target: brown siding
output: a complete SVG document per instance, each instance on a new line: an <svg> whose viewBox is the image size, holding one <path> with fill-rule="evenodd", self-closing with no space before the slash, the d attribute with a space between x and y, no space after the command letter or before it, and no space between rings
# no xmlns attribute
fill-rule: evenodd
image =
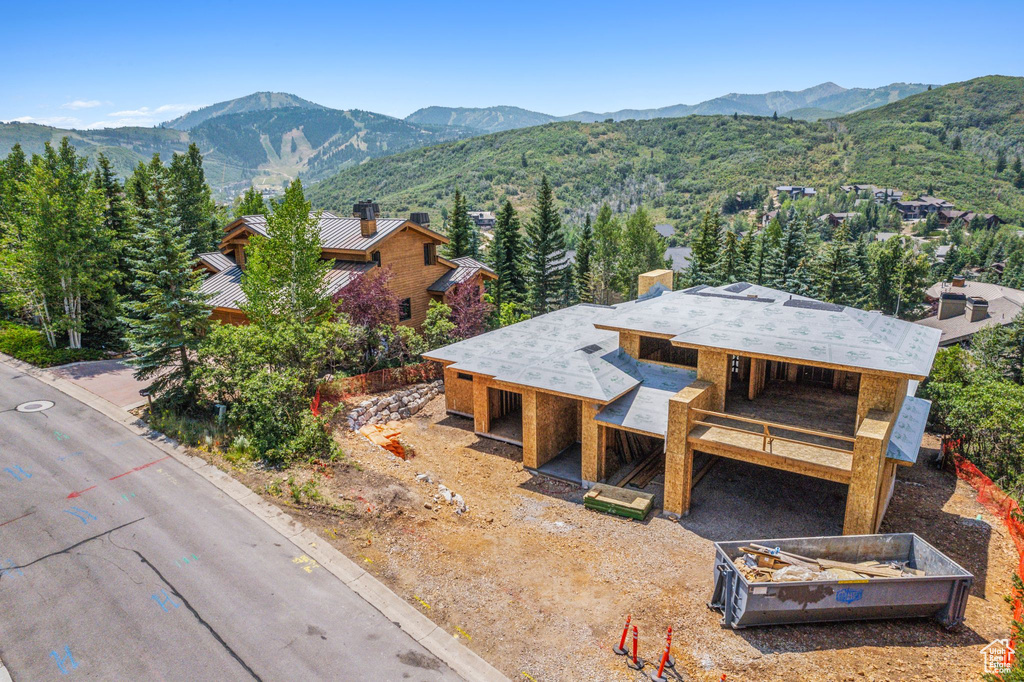
<svg viewBox="0 0 1024 682"><path fill-rule="evenodd" d="M418 328L425 320L427 309L432 296L426 289L451 268L439 263L431 266L424 265L423 244L432 241L420 233L410 230L404 230L384 241L378 248L381 254L381 267L391 267L392 275L390 286L400 301L406 298L411 298L412 318L401 323Z"/></svg>
<svg viewBox="0 0 1024 682"><path fill-rule="evenodd" d="M211 313L210 317L212 321L218 321L227 324L240 325L249 323L247 316L239 310L226 308L214 308Z"/></svg>

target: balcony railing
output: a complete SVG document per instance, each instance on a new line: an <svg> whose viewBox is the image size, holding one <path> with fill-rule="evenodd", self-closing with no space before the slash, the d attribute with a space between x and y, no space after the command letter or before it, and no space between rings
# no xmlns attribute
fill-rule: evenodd
<svg viewBox="0 0 1024 682"><path fill-rule="evenodd" d="M706 426L710 428L723 429L749 435L758 432L748 428L744 428L705 420L709 417L719 420L729 420L761 427L762 443L762 451L773 454L773 441L779 441L818 448L845 454L852 454L855 438L842 435L760 420L691 407L690 412L695 414L700 418L690 423L694 426ZM784 432L798 433L820 439L835 441L849 444L849 448L830 446L807 440L796 439L778 435L779 431Z"/></svg>

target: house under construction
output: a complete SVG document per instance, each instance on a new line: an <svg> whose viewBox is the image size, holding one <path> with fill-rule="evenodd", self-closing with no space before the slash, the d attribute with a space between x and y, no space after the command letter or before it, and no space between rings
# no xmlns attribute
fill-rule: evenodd
<svg viewBox="0 0 1024 682"><path fill-rule="evenodd" d="M844 534L876 533L892 493L897 467L915 462L930 404L911 395L918 382L928 374L939 342L939 331L877 314L746 283L672 291L672 271L661 270L640 275L639 299L613 306L575 305L426 353L444 365L447 411L473 419L476 434L522 446L524 467L535 470L574 470L583 484L620 481L618 473L639 463L664 473L664 511L680 515L688 513L696 463L723 456L848 485Z"/></svg>

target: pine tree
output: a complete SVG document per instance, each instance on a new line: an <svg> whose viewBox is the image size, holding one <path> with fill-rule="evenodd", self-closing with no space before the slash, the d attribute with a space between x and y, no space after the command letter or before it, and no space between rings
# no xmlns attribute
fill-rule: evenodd
<svg viewBox="0 0 1024 682"><path fill-rule="evenodd" d="M173 209L181 231L188 241L193 255L214 250L220 241L220 227L210 187L206 184L201 155L198 146L191 142L185 154L174 154L169 168L172 190Z"/></svg>
<svg viewBox="0 0 1024 682"><path fill-rule="evenodd" d="M495 308L500 311L505 303L522 303L526 297L526 284L523 273L520 222L517 214L510 201L506 200L496 217L493 233L494 237L489 250L489 259L498 277L491 285L491 291L494 298Z"/></svg>
<svg viewBox="0 0 1024 682"><path fill-rule="evenodd" d="M326 293L325 278L334 261L321 259L319 213L310 214L311 205L304 197L301 181L297 179L287 189L282 201L267 219L267 237L253 235L246 249L246 267L241 280L241 287L247 299L241 308L254 324L268 326L280 321L293 321L301 323L317 322L329 314L332 307L331 299Z"/></svg>
<svg viewBox="0 0 1024 682"><path fill-rule="evenodd" d="M589 212L586 217L577 242L575 269L575 283L578 298L580 302L589 303L593 301L593 294L591 282L591 261L594 249L593 231Z"/></svg>
<svg viewBox="0 0 1024 682"><path fill-rule="evenodd" d="M745 263L741 251L741 244L735 232L730 230L725 233L724 242L721 253L716 264L715 279L718 284L729 284L742 281L746 278Z"/></svg>
<svg viewBox="0 0 1024 682"><path fill-rule="evenodd" d="M959 135L954 137L951 147L953 151L959 151L962 147L962 143L961 139Z"/></svg>
<svg viewBox="0 0 1024 682"><path fill-rule="evenodd" d="M687 281L690 286L701 285L710 285L716 283L716 266L721 248L722 230L720 216L709 209L705 213L693 243L690 264L687 274Z"/></svg>
<svg viewBox="0 0 1024 682"><path fill-rule="evenodd" d="M997 151L995 166L995 170L996 174L1002 173L1006 166L1006 155L1004 150L1002 149Z"/></svg>
<svg viewBox="0 0 1024 682"><path fill-rule="evenodd" d="M1016 174L1020 174L1024 169L1024 165L1022 165L1022 161L1020 155L1017 155L1012 166L1012 171Z"/></svg>
<svg viewBox="0 0 1024 682"><path fill-rule="evenodd" d="M739 256L743 271L743 276L748 282L752 277L752 270L754 263L758 240L752 230L742 237L739 243Z"/></svg>
<svg viewBox="0 0 1024 682"><path fill-rule="evenodd" d="M811 276L816 297L828 302L849 306L856 306L860 303L864 293L864 281L858 266L856 248L850 241L849 229L844 223L835 230L832 240L823 245L811 264Z"/></svg>
<svg viewBox="0 0 1024 682"><path fill-rule="evenodd" d="M233 212L236 217L251 215L261 215L265 216L269 214L269 210L261 193L256 190L252 185L245 192L238 203L235 207Z"/></svg>
<svg viewBox="0 0 1024 682"><path fill-rule="evenodd" d="M618 286L616 279L619 269L619 247L622 241L622 225L612 213L611 207L606 203L601 206L594 224L594 252L590 266L590 282L594 295L594 303L609 305Z"/></svg>
<svg viewBox="0 0 1024 682"><path fill-rule="evenodd" d="M798 271L804 263L807 254L805 225L802 218L790 218L782 228L780 238L767 255L765 267L765 275L768 286L792 293L802 293L803 283L798 275Z"/></svg>
<svg viewBox="0 0 1024 682"><path fill-rule="evenodd" d="M773 121L777 121L778 120L778 116L777 111L774 111L772 117Z"/></svg>
<svg viewBox="0 0 1024 682"><path fill-rule="evenodd" d="M104 197L103 219L105 228L112 237L118 272L123 278L127 278L130 268L128 260L128 245L136 235L130 219L130 208L123 187L115 175L109 160L104 153L97 155L97 166L94 176L94 184ZM122 286L119 282L118 293L122 295L127 293L127 282Z"/></svg>
<svg viewBox="0 0 1024 682"><path fill-rule="evenodd" d="M664 242L655 229L653 220L644 208L640 207L627 219L622 239L619 280L622 294L628 299L636 298L638 290L638 278L640 274L665 267L664 255L665 249Z"/></svg>
<svg viewBox="0 0 1024 682"><path fill-rule="evenodd" d="M164 176L159 176L145 188L151 194L146 204L154 207L139 224L132 260L135 282L133 289L138 293L138 300L127 302L123 320L127 327L126 340L136 357L130 363L135 369L134 376L140 380L152 380L150 391L161 397L172 395L176 402L186 405L196 398L196 389L191 380L195 364L194 355L209 325L209 307L201 290L202 274L193 268L194 259L187 239L181 232L178 221L171 211Z"/></svg>
<svg viewBox="0 0 1024 682"><path fill-rule="evenodd" d="M526 278L528 285L529 304L534 314L541 314L551 311L559 299L564 285L563 271L566 267L564 239L560 218L554 203L553 194L545 174L542 178L537 204L533 216L526 225L524 245L526 257Z"/></svg>
<svg viewBox="0 0 1024 682"><path fill-rule="evenodd" d="M456 186L451 213L449 215L450 221L447 234L449 242L445 249L447 257L454 258L472 255L472 232L475 228L475 225L468 216L466 199Z"/></svg>

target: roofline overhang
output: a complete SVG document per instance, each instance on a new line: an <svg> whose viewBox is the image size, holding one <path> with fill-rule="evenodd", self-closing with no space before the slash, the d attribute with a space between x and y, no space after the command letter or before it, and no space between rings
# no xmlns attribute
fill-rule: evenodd
<svg viewBox="0 0 1024 682"><path fill-rule="evenodd" d="M462 369L456 366L458 361L443 360L433 357L429 353L425 353L420 355L425 359L442 363L446 369L450 368L454 371L488 379L500 387L508 387L515 392L521 392L529 390L555 395L566 398L605 405L612 403L636 388L638 386L632 386L620 393L608 399L600 399L571 394L549 389L536 387L505 380L499 380L493 375Z"/></svg>

